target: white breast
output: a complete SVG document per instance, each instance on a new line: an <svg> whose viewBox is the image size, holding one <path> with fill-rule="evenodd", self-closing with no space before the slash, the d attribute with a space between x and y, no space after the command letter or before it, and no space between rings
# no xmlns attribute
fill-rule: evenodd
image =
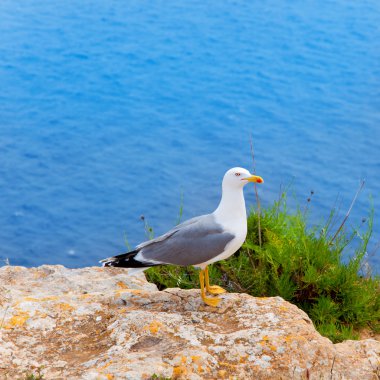
<svg viewBox="0 0 380 380"><path fill-rule="evenodd" d="M218 207L213 214L216 223L218 223L223 229L225 231L235 236L235 238L227 244L223 252L222 252L217 256L204 263L196 266L204 268L209 264L226 259L236 252L244 242L247 234L247 220L244 196L243 191L243 187L230 186L227 184L225 185L223 180L223 186L222 197Z"/></svg>

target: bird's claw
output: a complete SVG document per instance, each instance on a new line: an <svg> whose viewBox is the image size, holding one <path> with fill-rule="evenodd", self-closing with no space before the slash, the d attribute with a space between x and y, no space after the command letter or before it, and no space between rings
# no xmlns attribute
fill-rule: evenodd
<svg viewBox="0 0 380 380"><path fill-rule="evenodd" d="M226 293L226 290L221 287L217 285L212 285L207 288L207 292L214 295Z"/></svg>

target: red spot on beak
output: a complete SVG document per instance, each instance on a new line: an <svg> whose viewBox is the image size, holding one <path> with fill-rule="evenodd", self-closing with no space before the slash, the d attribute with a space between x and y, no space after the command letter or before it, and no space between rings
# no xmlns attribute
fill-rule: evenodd
<svg viewBox="0 0 380 380"><path fill-rule="evenodd" d="M257 179L257 183L262 183L263 182L262 179Z"/></svg>

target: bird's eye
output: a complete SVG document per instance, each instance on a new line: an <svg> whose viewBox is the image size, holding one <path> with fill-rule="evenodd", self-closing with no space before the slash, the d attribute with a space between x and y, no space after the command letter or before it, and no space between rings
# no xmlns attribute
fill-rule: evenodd
<svg viewBox="0 0 380 380"><path fill-rule="evenodd" d="M241 175L240 173L235 173L235 177L236 175L237 177Z"/></svg>

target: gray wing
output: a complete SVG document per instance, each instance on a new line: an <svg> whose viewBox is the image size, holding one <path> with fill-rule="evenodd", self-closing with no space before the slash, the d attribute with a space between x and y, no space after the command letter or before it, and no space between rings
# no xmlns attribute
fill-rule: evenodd
<svg viewBox="0 0 380 380"><path fill-rule="evenodd" d="M153 244L164 240L185 227L198 222L201 219L210 215L202 215L204 216L195 217L188 220L182 223L177 225L170 230L164 234L158 237L139 244L135 248L139 250L142 249L142 248Z"/></svg>
<svg viewBox="0 0 380 380"><path fill-rule="evenodd" d="M153 240L143 243L136 247L139 251L139 259L147 262L151 261L159 263L172 264L183 266L201 264L217 256L223 252L226 246L236 236L225 231L215 220L213 215L210 214L191 219L177 226L165 234Z"/></svg>

